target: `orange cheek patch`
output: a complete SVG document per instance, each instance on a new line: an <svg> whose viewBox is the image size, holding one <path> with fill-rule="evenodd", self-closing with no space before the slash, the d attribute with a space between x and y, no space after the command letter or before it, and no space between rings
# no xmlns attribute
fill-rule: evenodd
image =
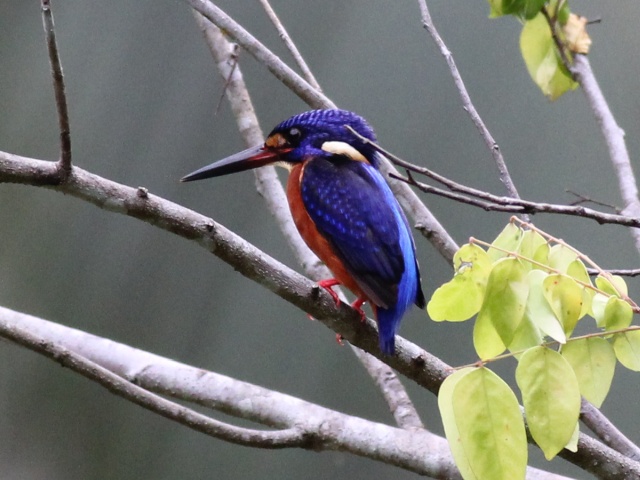
<svg viewBox="0 0 640 480"><path fill-rule="evenodd" d="M285 147L287 144L287 142L283 135L279 134L280 133L275 133L267 138L264 145L268 148L273 148L275 149Z"/></svg>

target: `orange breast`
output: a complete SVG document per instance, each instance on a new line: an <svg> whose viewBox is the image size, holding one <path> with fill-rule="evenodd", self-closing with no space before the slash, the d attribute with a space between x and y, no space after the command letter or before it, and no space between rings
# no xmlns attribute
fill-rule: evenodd
<svg viewBox="0 0 640 480"><path fill-rule="evenodd" d="M320 233L304 207L301 195L301 181L304 174L304 164L297 164L291 171L287 186L287 197L294 222L303 239L309 247L327 266L334 273L335 278L360 298L367 298L350 274L347 271L342 262L335 254L329 243Z"/></svg>

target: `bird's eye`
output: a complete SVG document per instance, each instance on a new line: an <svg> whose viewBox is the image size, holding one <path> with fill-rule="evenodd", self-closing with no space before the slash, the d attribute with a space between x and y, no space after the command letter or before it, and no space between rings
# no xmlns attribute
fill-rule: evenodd
<svg viewBox="0 0 640 480"><path fill-rule="evenodd" d="M300 129L294 127L290 129L288 133L289 139L291 143L298 143L302 136L302 131L301 133Z"/></svg>

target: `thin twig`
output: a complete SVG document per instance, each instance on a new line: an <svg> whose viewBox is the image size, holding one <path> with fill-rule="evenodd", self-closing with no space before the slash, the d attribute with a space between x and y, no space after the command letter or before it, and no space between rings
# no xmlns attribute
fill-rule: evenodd
<svg viewBox="0 0 640 480"><path fill-rule="evenodd" d="M423 25L434 41L448 64L453 79L462 101L463 107L469 114L473 122L491 153L499 171L499 177L506 189L509 196L516 198L520 198L516 187L510 175L499 146L484 123L474 106L460 74L458 70L454 59L450 51L439 34L432 20L427 4L426 0L419 0L419 3Z"/></svg>
<svg viewBox="0 0 640 480"><path fill-rule="evenodd" d="M571 75L574 80L576 80L575 75L572 71L571 67L573 62L568 53L564 41L560 37L557 16L557 12L560 8L559 4L553 16L550 15L546 6L542 6L541 12L545 18L550 29L551 35L556 47L556 50L565 68Z"/></svg>
<svg viewBox="0 0 640 480"><path fill-rule="evenodd" d="M369 144L394 164L407 170L429 177L446 186L453 192L449 192L417 181L409 173L406 178L391 172L390 177L413 186L427 193L431 193L474 206L490 211L533 214L538 213L547 213L577 216L592 219L601 224L615 224L630 227L640 228L640 217L633 217L617 214L609 214L581 206L568 206L529 201L511 197L499 196L458 183L425 167L418 166L403 160L377 144L360 135L354 130L347 126L350 131L361 140ZM453 193L458 192L464 194Z"/></svg>
<svg viewBox="0 0 640 480"><path fill-rule="evenodd" d="M240 68L234 60L234 49L218 28L194 10L194 15L202 31L222 77L228 79L228 98L238 126L243 129L243 136L248 147L263 142L262 133ZM257 191L262 195L285 238L308 276L315 280L331 277L330 272L310 250L302 240L296 229L288 209L286 196L273 167L255 170ZM352 347L354 352L381 391L398 425L404 428L424 427L418 414L396 374L385 364L356 347ZM347 299L341 294L341 298L345 303Z"/></svg>
<svg viewBox="0 0 640 480"><path fill-rule="evenodd" d="M626 276L631 277L640 276L640 269L605 269L612 275L622 276ZM601 274L599 270L588 268L587 271L590 275L596 275Z"/></svg>
<svg viewBox="0 0 640 480"><path fill-rule="evenodd" d="M47 46L51 70L60 134L60 157L59 161L61 180L65 181L71 169L71 163L72 159L69 117L68 112L64 80L55 34L54 23L50 0L42 0L41 5L43 24L46 37Z"/></svg>
<svg viewBox="0 0 640 480"><path fill-rule="evenodd" d="M284 26L271 6L268 0L259 0L262 6L271 21L277 30L280 37L283 42L292 55L296 63L302 72L304 77L316 90L321 91L320 85L300 53L297 47L288 34Z"/></svg>
<svg viewBox="0 0 640 480"><path fill-rule="evenodd" d="M445 191L417 181L412 177L405 177L394 175L395 179L402 181L427 193L431 193L484 209L484 210L514 213L526 213L530 214L543 213L577 216L594 220L600 224L612 224L636 228L640 228L640 218L600 212L586 207L560 205L529 201L497 196L489 201L478 200L454 193Z"/></svg>
<svg viewBox="0 0 640 480"><path fill-rule="evenodd" d="M621 209L612 204L596 200L592 198L569 189L564 190L570 194L575 196L578 199L568 204L572 206L579 205L585 203L591 203L595 205L599 205L600 206L609 208L618 214L621 214Z"/></svg>
<svg viewBox="0 0 640 480"><path fill-rule="evenodd" d="M277 78L293 92L302 98L314 108L335 108L335 104L322 94L294 71L245 29L236 22L217 6L206 0L185 0L191 7L213 23L224 32L261 63Z"/></svg>
<svg viewBox="0 0 640 480"><path fill-rule="evenodd" d="M233 73L239 62L239 55L238 53L239 47L236 43L232 47L233 51L229 56L231 63L231 67L223 85L222 92L219 98L215 108L215 115L217 115L219 111L230 83ZM194 14L198 13L194 11ZM205 34L206 37L206 31Z"/></svg>

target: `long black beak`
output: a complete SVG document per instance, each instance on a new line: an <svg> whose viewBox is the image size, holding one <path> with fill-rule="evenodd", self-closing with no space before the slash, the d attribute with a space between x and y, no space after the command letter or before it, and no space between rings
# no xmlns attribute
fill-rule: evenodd
<svg viewBox="0 0 640 480"><path fill-rule="evenodd" d="M286 153L285 150L270 149L263 146L258 146L247 149L192 172L181 179L181 182L187 182L209 178L230 174L260 167L273 163L279 160L281 154Z"/></svg>

